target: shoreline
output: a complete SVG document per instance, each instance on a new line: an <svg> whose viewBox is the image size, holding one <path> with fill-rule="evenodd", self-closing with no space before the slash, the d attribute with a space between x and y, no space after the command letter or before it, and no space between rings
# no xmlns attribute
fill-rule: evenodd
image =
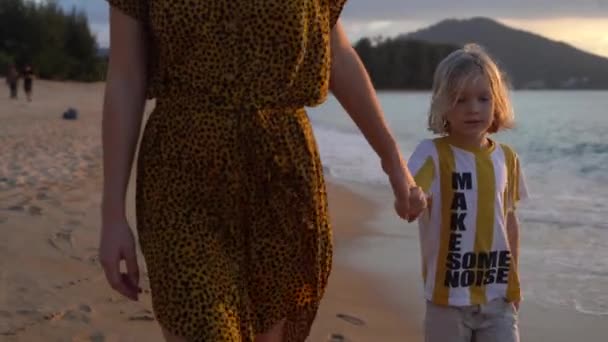
<svg viewBox="0 0 608 342"><path fill-rule="evenodd" d="M376 234L369 225L369 219L379 212L379 204L371 199L362 196L343 184L329 178L327 184L331 217L334 228L334 264L328 287L310 336L309 341L331 341L332 334L344 337L344 341L422 341L421 329L422 322L411 321L412 313L396 304L387 297L384 287L376 285L380 279L376 274L364 272L353 266L349 256L351 248L356 248L357 244Z"/></svg>
<svg viewBox="0 0 608 342"><path fill-rule="evenodd" d="M391 198L392 194L387 186L373 185L332 180L346 189L356 198L374 203L374 213L366 218L361 226L360 234L356 239L352 239L336 253L345 264L344 269L348 272L353 272L376 284L380 284L380 288L373 289L378 293L377 304L385 313L399 316L398 322L408 328L400 331L412 335L392 338L382 338L385 342L412 341L423 341L423 324L425 303L422 292L422 282L420 277L418 228L416 223L402 223L394 213L391 202L386 201ZM524 295L519 314L519 328L521 341L535 341L570 342L582 338L586 341L604 342L607 330L603 329L608 323L608 316L591 314L575 311L572 307L551 305L539 301L530 295ZM523 278L524 291L526 286Z"/></svg>

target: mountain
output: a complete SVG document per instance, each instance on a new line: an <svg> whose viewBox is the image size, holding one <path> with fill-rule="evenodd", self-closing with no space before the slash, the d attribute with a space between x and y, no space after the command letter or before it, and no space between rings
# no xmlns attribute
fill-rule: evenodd
<svg viewBox="0 0 608 342"><path fill-rule="evenodd" d="M407 40L419 40L434 43L448 44L461 46L470 42L474 42L484 46L489 53L494 57L508 74L511 81L516 88L589 89L608 89L608 59L581 50L564 43L548 39L538 35L509 27L491 19L478 17L464 20L447 19L427 28L407 34L401 35L396 39Z"/></svg>

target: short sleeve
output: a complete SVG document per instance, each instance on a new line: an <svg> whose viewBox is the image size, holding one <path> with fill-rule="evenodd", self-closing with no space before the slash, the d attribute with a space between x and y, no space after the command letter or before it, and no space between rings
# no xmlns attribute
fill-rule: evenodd
<svg viewBox="0 0 608 342"><path fill-rule="evenodd" d="M347 1L348 0L329 0L330 2L330 28L334 29L333 28L336 24L345 5Z"/></svg>
<svg viewBox="0 0 608 342"><path fill-rule="evenodd" d="M521 167L520 160L516 154L514 158L514 163L512 179L515 182L512 185L511 195L509 199L508 207L512 211L516 209L518 203L527 199L529 195L527 183L525 175Z"/></svg>
<svg viewBox="0 0 608 342"><path fill-rule="evenodd" d="M431 141L425 140L418 145L408 160L408 168L412 174L416 183L425 193L430 194L432 186L436 176L435 163L433 157L434 149L434 145Z"/></svg>
<svg viewBox="0 0 608 342"><path fill-rule="evenodd" d="M507 170L507 185L505 197L506 197L506 211L515 211L519 203L525 200L529 197L529 193L526 178L523 170L522 169L520 159L516 152L509 146L504 144L501 144L504 153Z"/></svg>
<svg viewBox="0 0 608 342"><path fill-rule="evenodd" d="M143 21L147 20L148 14L148 4L149 0L106 0L111 6L116 8L120 10L126 14L138 20Z"/></svg>

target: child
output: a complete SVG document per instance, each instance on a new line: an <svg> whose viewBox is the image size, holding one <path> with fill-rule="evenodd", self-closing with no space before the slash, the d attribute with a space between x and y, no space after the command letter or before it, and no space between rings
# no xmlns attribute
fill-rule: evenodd
<svg viewBox="0 0 608 342"><path fill-rule="evenodd" d="M517 313L521 296L518 272L519 230L516 214L516 202L528 196L518 157L510 147L490 139L488 135L513 126L513 116L506 85L497 66L480 46L470 44L446 57L438 66L434 77L433 94L428 123L431 131L442 136L435 139L422 141L416 148L408 163L417 183L428 196L428 207L419 219L424 289L427 305L425 324L426 342L504 342L519 341Z"/></svg>

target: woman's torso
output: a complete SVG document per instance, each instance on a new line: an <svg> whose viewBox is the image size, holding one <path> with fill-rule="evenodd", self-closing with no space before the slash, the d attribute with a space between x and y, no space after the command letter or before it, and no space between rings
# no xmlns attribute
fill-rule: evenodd
<svg viewBox="0 0 608 342"><path fill-rule="evenodd" d="M148 2L148 26L150 37L150 70L149 97L197 97L199 101L221 107L249 108L284 107L295 107L319 104L327 95L330 65L329 38L331 15L328 0L264 1L256 2L243 0L227 1L216 0L191 2L186 0L153 0Z"/></svg>

